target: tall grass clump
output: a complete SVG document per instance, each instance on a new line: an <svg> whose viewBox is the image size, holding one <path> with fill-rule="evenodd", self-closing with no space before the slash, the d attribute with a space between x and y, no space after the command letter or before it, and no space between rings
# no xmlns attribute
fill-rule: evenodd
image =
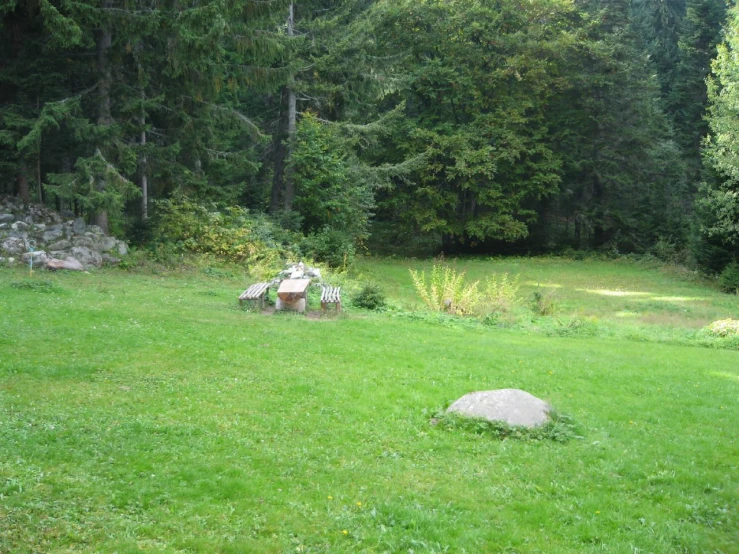
<svg viewBox="0 0 739 554"><path fill-rule="evenodd" d="M506 272L501 275L493 274L481 284L479 280L470 283L465 279L466 274L448 266L435 264L427 279L426 272L410 270L411 277L418 296L430 310L450 313L454 315L469 316L484 316L494 313L504 313L510 310L518 303L519 277L511 279Z"/></svg>
<svg viewBox="0 0 739 554"><path fill-rule="evenodd" d="M484 312L482 315L507 313L516 305L521 301L518 295L520 287L520 278L518 275L511 279L507 272L500 275L494 273L487 278L484 283L484 292L479 311Z"/></svg>
<svg viewBox="0 0 739 554"><path fill-rule="evenodd" d="M417 294L430 310L446 312L458 315L473 315L476 307L480 302L481 294L479 288L479 280L468 284L465 279L465 272L458 272L455 268L434 264L427 281L425 271L418 272L410 269L410 274Z"/></svg>

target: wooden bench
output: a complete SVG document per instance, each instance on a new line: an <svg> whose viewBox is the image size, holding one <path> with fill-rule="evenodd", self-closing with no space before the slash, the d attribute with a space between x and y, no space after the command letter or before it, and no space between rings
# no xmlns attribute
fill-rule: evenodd
<svg viewBox="0 0 739 554"><path fill-rule="evenodd" d="M245 301L251 301L261 309L265 309L265 300L268 296L270 284L269 282L260 282L252 285L239 296L239 301L241 305Z"/></svg>
<svg viewBox="0 0 739 554"><path fill-rule="evenodd" d="M333 303L335 305L337 313L341 311L341 304L340 287L333 287L325 285L322 286L321 303L321 307L324 312L327 308L327 304Z"/></svg>

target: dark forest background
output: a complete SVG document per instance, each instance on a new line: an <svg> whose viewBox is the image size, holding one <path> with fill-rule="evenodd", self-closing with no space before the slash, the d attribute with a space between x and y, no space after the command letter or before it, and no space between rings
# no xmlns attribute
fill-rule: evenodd
<svg viewBox="0 0 739 554"><path fill-rule="evenodd" d="M538 253L594 250L609 253L649 253L717 273L738 260L739 242L739 116L735 112L739 68L732 54L737 46L737 9L723 0L187 0L0 0L0 192L70 211L141 244L161 239L161 222L196 206L235 207L303 241L303 249L319 258L364 248L381 253Z"/></svg>

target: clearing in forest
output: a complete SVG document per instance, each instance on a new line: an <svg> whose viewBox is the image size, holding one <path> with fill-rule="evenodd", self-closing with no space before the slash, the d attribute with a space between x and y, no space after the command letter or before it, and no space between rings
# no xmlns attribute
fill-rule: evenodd
<svg viewBox="0 0 739 554"><path fill-rule="evenodd" d="M312 321L293 315L266 316L239 309L237 298L246 278L191 272L149 275L111 271L83 274L36 275L38 286L30 286L21 269L0 271L0 552L348 552L543 552L550 553L625 552L738 552L739 351L690 345L689 334L709 320L738 314L739 300L658 271L619 263L521 259L465 263L472 278L492 271L520 274L524 300L539 286L558 289L558 318L593 318L606 329L640 329L637 342L622 334L565 337L538 333L548 325L523 310L512 328L458 324L407 315L415 301L407 268L425 265L410 261L364 261L359 271L387 286L392 310L378 314L347 308L342 316ZM546 400L573 421L576 431L562 441L530 438L500 440L474 429L432 425L433 415L467 392L518 387Z"/></svg>

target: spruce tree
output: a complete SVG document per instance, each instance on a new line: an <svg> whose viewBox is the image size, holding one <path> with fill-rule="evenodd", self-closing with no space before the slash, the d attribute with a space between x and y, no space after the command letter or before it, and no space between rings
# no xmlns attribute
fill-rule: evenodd
<svg viewBox="0 0 739 554"><path fill-rule="evenodd" d="M688 0L686 14L682 26L679 44L679 58L676 63L674 84L667 98L667 109L673 120L677 139L684 151L690 164L691 182L699 180L701 144L708 130L704 115L707 103L707 93L705 81L711 71L711 60L716 56L716 47L721 39L721 29L726 17L726 5L724 0Z"/></svg>
<svg viewBox="0 0 739 554"><path fill-rule="evenodd" d="M547 207L550 224L548 234L558 237L555 242L564 241L577 248L607 248L619 251L644 251L661 235L680 233L680 207L674 200L681 196L684 180L679 150L674 142L668 120L661 108L659 80L653 64L643 50L632 26L630 3L624 0L590 1L580 3L585 16L581 26L583 36L570 60L571 87L557 101L551 112L551 127L558 138L563 164L562 194Z"/></svg>

